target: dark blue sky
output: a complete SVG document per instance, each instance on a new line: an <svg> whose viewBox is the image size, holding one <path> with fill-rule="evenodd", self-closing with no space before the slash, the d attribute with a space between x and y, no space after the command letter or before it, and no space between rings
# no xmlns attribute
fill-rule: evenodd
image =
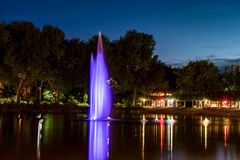
<svg viewBox="0 0 240 160"><path fill-rule="evenodd" d="M1 2L0 9L0 21L10 22L16 20L26 20L31 21L39 27L41 27L45 24L50 24L60 27L65 33L67 38L77 37L83 40L87 40L100 31L112 40L117 39L125 34L128 29L136 29L141 32L145 32L153 35L156 41L156 52L163 62L171 64L191 60L209 58L223 58L234 59L240 57L240 2L228 0L223 1L219 0L193 0L189 1L179 0L106 0L99 1L95 0L14 0L6 0Z"/></svg>

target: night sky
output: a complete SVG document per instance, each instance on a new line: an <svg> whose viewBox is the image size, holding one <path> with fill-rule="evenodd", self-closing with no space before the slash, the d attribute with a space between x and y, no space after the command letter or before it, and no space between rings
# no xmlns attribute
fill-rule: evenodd
<svg viewBox="0 0 240 160"><path fill-rule="evenodd" d="M240 2L228 0L223 1L219 0L193 0L189 1L179 0L125 0L83 0L43 0L39 1L35 0L7 0L1 1L0 10L0 21L7 22L18 20L23 20L32 21L36 26L41 28L45 24L49 24L57 26L65 32L67 38L78 38L82 40L87 40L100 31L112 40L117 39L125 34L128 29L136 29L141 32L152 34L157 42L156 47L155 54L158 54L160 59L167 64L175 64L198 59L235 59L240 57Z"/></svg>

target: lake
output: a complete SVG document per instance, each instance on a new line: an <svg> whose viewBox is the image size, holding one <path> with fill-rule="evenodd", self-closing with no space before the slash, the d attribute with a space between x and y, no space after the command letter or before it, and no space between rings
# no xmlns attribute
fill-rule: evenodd
<svg viewBox="0 0 240 160"><path fill-rule="evenodd" d="M146 115L145 120L133 119L114 119L106 121L93 121L85 120L76 115L67 115L47 114L41 115L41 118L33 114L24 115L12 114L0 114L0 159L8 159L29 160L33 159L52 160L83 160L87 159L94 160L108 159L119 160L136 160L175 159L185 160L200 159L240 159L240 118L234 117L230 118L218 117L207 117L208 121L203 116L177 116L157 115L157 119L154 118L155 115Z"/></svg>

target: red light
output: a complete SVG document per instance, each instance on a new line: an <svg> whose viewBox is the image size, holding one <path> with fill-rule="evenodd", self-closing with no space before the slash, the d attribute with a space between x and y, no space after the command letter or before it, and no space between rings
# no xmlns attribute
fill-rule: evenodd
<svg viewBox="0 0 240 160"><path fill-rule="evenodd" d="M229 102L226 100L224 100L223 103L225 105Z"/></svg>

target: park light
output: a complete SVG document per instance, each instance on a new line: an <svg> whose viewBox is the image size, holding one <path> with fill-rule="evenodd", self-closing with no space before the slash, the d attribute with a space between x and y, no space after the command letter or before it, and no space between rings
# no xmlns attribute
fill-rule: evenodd
<svg viewBox="0 0 240 160"><path fill-rule="evenodd" d="M175 101L173 100L175 99L172 98L168 99L169 104L170 103L173 103Z"/></svg>
<svg viewBox="0 0 240 160"><path fill-rule="evenodd" d="M225 99L225 100L222 101L222 103L223 107L227 107L229 101Z"/></svg>
<svg viewBox="0 0 240 160"><path fill-rule="evenodd" d="M142 102L146 102L147 99L144 97L140 97L139 101L140 100Z"/></svg>
<svg viewBox="0 0 240 160"><path fill-rule="evenodd" d="M209 100L205 98L203 100L204 102L208 102Z"/></svg>
<svg viewBox="0 0 240 160"><path fill-rule="evenodd" d="M140 101L141 106L145 106L147 101L148 100L144 97L142 97L139 99Z"/></svg>
<svg viewBox="0 0 240 160"><path fill-rule="evenodd" d="M161 100L160 98L160 102L164 102L166 101L162 98Z"/></svg>
<svg viewBox="0 0 240 160"><path fill-rule="evenodd" d="M143 103L147 102L146 101L146 99L144 98L142 98Z"/></svg>

